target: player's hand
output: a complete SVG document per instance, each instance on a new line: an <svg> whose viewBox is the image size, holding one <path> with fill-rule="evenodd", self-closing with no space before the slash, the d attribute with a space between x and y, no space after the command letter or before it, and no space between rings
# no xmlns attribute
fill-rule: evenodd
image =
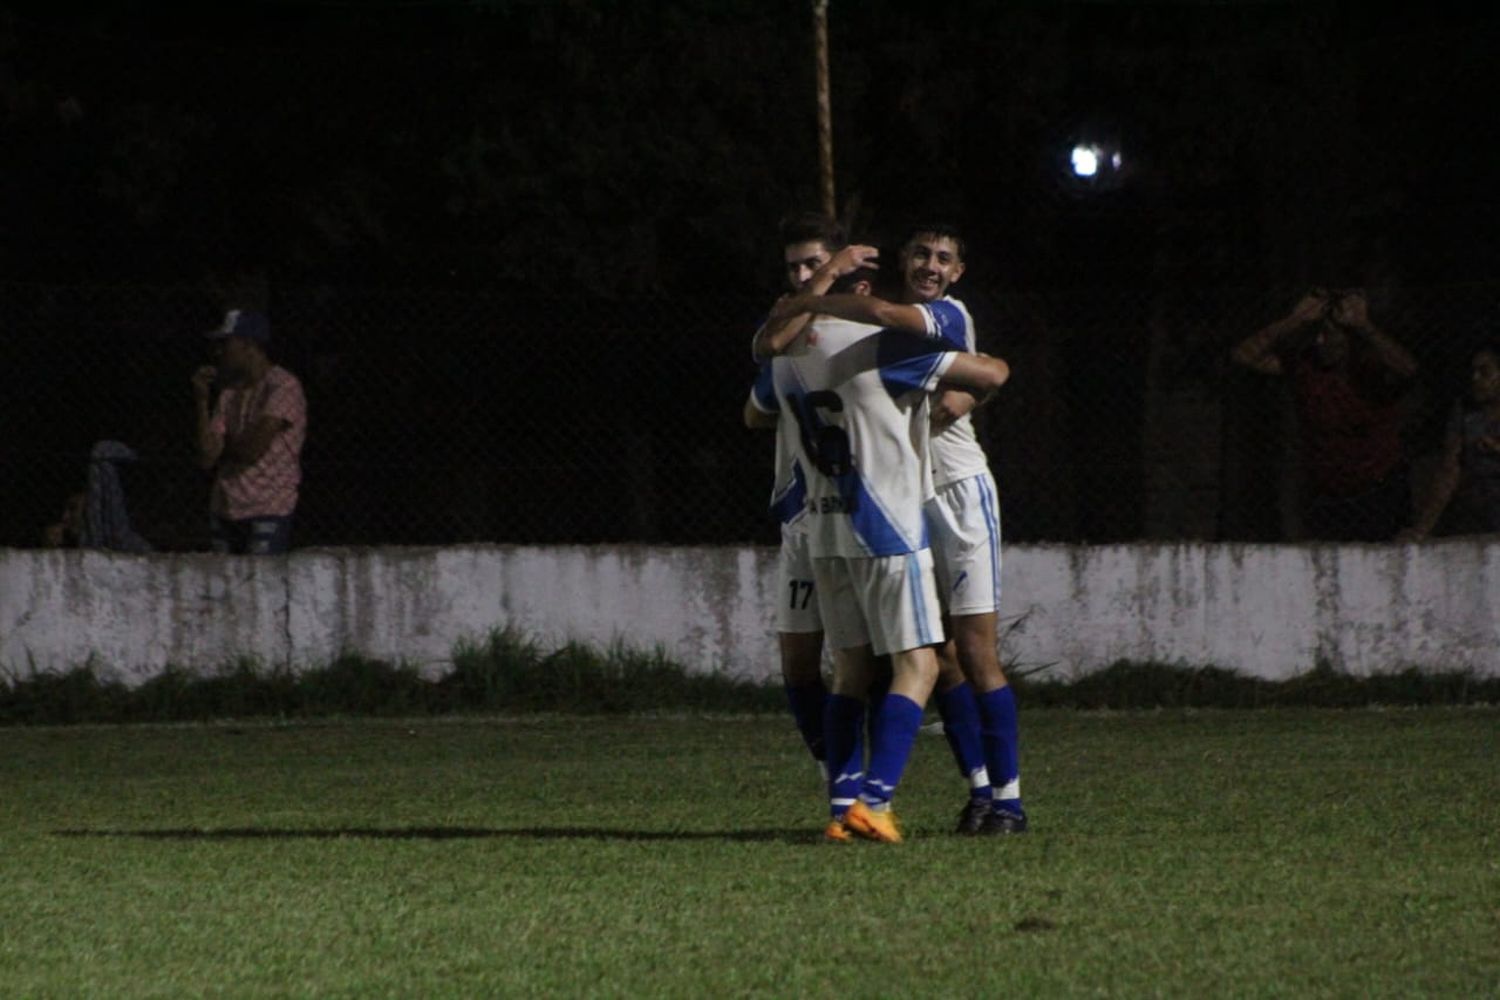
<svg viewBox="0 0 1500 1000"><path fill-rule="evenodd" d="M1291 318L1303 323L1309 323L1318 320L1322 315L1327 305L1328 299L1327 295L1322 289L1314 289L1302 298L1294 307L1291 313Z"/></svg>
<svg viewBox="0 0 1500 1000"><path fill-rule="evenodd" d="M1368 305L1364 295L1360 290L1350 292L1342 297L1335 306L1333 312L1333 319L1342 325L1358 328L1363 328L1369 325Z"/></svg>
<svg viewBox="0 0 1500 1000"><path fill-rule="evenodd" d="M930 409L929 417L931 432L939 433L972 411L978 403L977 398L970 392L949 389L942 392L933 398Z"/></svg>
<svg viewBox="0 0 1500 1000"><path fill-rule="evenodd" d="M1490 454L1500 454L1500 436L1494 435L1485 435L1478 438L1476 442L1476 447L1479 452Z"/></svg>
<svg viewBox="0 0 1500 1000"><path fill-rule="evenodd" d="M878 268L878 260L879 252L877 247L866 245L849 245L836 252L822 268L829 275L836 280L868 266Z"/></svg>
<svg viewBox="0 0 1500 1000"><path fill-rule="evenodd" d="M195 394L200 398L207 399L211 391L213 383L217 376L217 368L211 365L205 365L198 368L192 375L191 380Z"/></svg>

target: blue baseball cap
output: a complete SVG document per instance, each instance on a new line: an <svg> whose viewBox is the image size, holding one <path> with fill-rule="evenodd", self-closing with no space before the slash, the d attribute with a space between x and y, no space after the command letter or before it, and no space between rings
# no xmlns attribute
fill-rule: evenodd
<svg viewBox="0 0 1500 1000"><path fill-rule="evenodd" d="M264 313L237 309L231 309L226 314L221 326L204 334L209 339L221 339L237 335L264 345L270 342L270 328L268 319Z"/></svg>

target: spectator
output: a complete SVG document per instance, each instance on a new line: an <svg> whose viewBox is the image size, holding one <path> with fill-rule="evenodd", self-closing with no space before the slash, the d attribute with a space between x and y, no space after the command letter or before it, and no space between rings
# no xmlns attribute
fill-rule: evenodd
<svg viewBox="0 0 1500 1000"><path fill-rule="evenodd" d="M1471 355L1469 377L1469 406L1461 399L1454 404L1445 435L1439 469L1411 527L1399 536L1404 540L1420 540L1431 534L1441 521L1446 534L1500 533L1500 340L1483 345Z"/></svg>
<svg viewBox="0 0 1500 1000"><path fill-rule="evenodd" d="M132 529L119 469L122 463L137 461L138 456L132 448L118 441L104 440L95 443L90 453L85 490L70 494L58 521L47 526L43 532L44 544L54 547L81 547L140 553L152 551L152 546Z"/></svg>
<svg viewBox="0 0 1500 1000"><path fill-rule="evenodd" d="M46 525L42 530L42 544L46 547L56 548L63 547L77 547L82 537L87 498L86 491L80 490L69 494L64 503L63 508L57 520Z"/></svg>
<svg viewBox="0 0 1500 1000"><path fill-rule="evenodd" d="M1308 537L1338 541L1374 541L1391 539L1410 520L1411 500L1410 473L1403 440L1404 400L1418 368L1411 354L1372 323L1362 290L1330 291L1316 288L1301 299L1290 313L1237 344L1233 360L1256 371L1289 378L1297 415L1304 463L1303 530Z"/></svg>
<svg viewBox="0 0 1500 1000"><path fill-rule="evenodd" d="M271 362L266 351L270 340L270 324L263 313L230 309L221 327L205 335L216 342L218 365L198 368L192 379L196 399L197 449L201 467L215 471L210 508L213 551L246 554L280 554L288 551L301 478L300 457L306 431L306 404L301 382L290 372ZM215 382L223 386L216 403L211 400Z"/></svg>

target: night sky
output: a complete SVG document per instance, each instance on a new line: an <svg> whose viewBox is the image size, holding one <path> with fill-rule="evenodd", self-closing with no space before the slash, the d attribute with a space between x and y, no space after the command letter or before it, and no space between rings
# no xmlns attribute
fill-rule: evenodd
<svg viewBox="0 0 1500 1000"><path fill-rule="evenodd" d="M806 2L665 2L661 3L263 3L83 14L65 4L0 7L4 91L5 267L15 279L198 280L211 268L264 267L280 278L634 293L701 289L703 258L765 281L764 244L781 212L817 202L811 18ZM1355 5L1203 4L913 5L833 2L830 15L839 206L876 233L929 213L959 218L1016 281L1109 280L1106 264L1072 273L1061 258L1118 258L1116 228L1206 229L1233 241L1238 268L1259 266L1255 280L1296 280L1346 254L1345 241L1390 238L1405 270L1493 273L1494 186L1493 96L1500 92L1492 14L1362 14ZM1069 185L1063 159L1075 139L1097 135L1119 144L1129 175L1116 191L1086 195ZM1270 244L1287 238L1314 245L1294 253Z"/></svg>

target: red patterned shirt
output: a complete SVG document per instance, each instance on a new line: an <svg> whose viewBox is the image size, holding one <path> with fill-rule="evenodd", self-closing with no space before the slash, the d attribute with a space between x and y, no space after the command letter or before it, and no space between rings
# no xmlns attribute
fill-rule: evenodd
<svg viewBox="0 0 1500 1000"><path fill-rule="evenodd" d="M283 421L284 429L275 436L265 453L252 465L226 472L221 470L214 482L211 511L229 520L291 515L296 508L301 477L300 456L306 433L306 402L300 381L281 366L272 366L256 385L247 389L227 388L220 394L212 420L211 430L231 441L267 415Z"/></svg>

